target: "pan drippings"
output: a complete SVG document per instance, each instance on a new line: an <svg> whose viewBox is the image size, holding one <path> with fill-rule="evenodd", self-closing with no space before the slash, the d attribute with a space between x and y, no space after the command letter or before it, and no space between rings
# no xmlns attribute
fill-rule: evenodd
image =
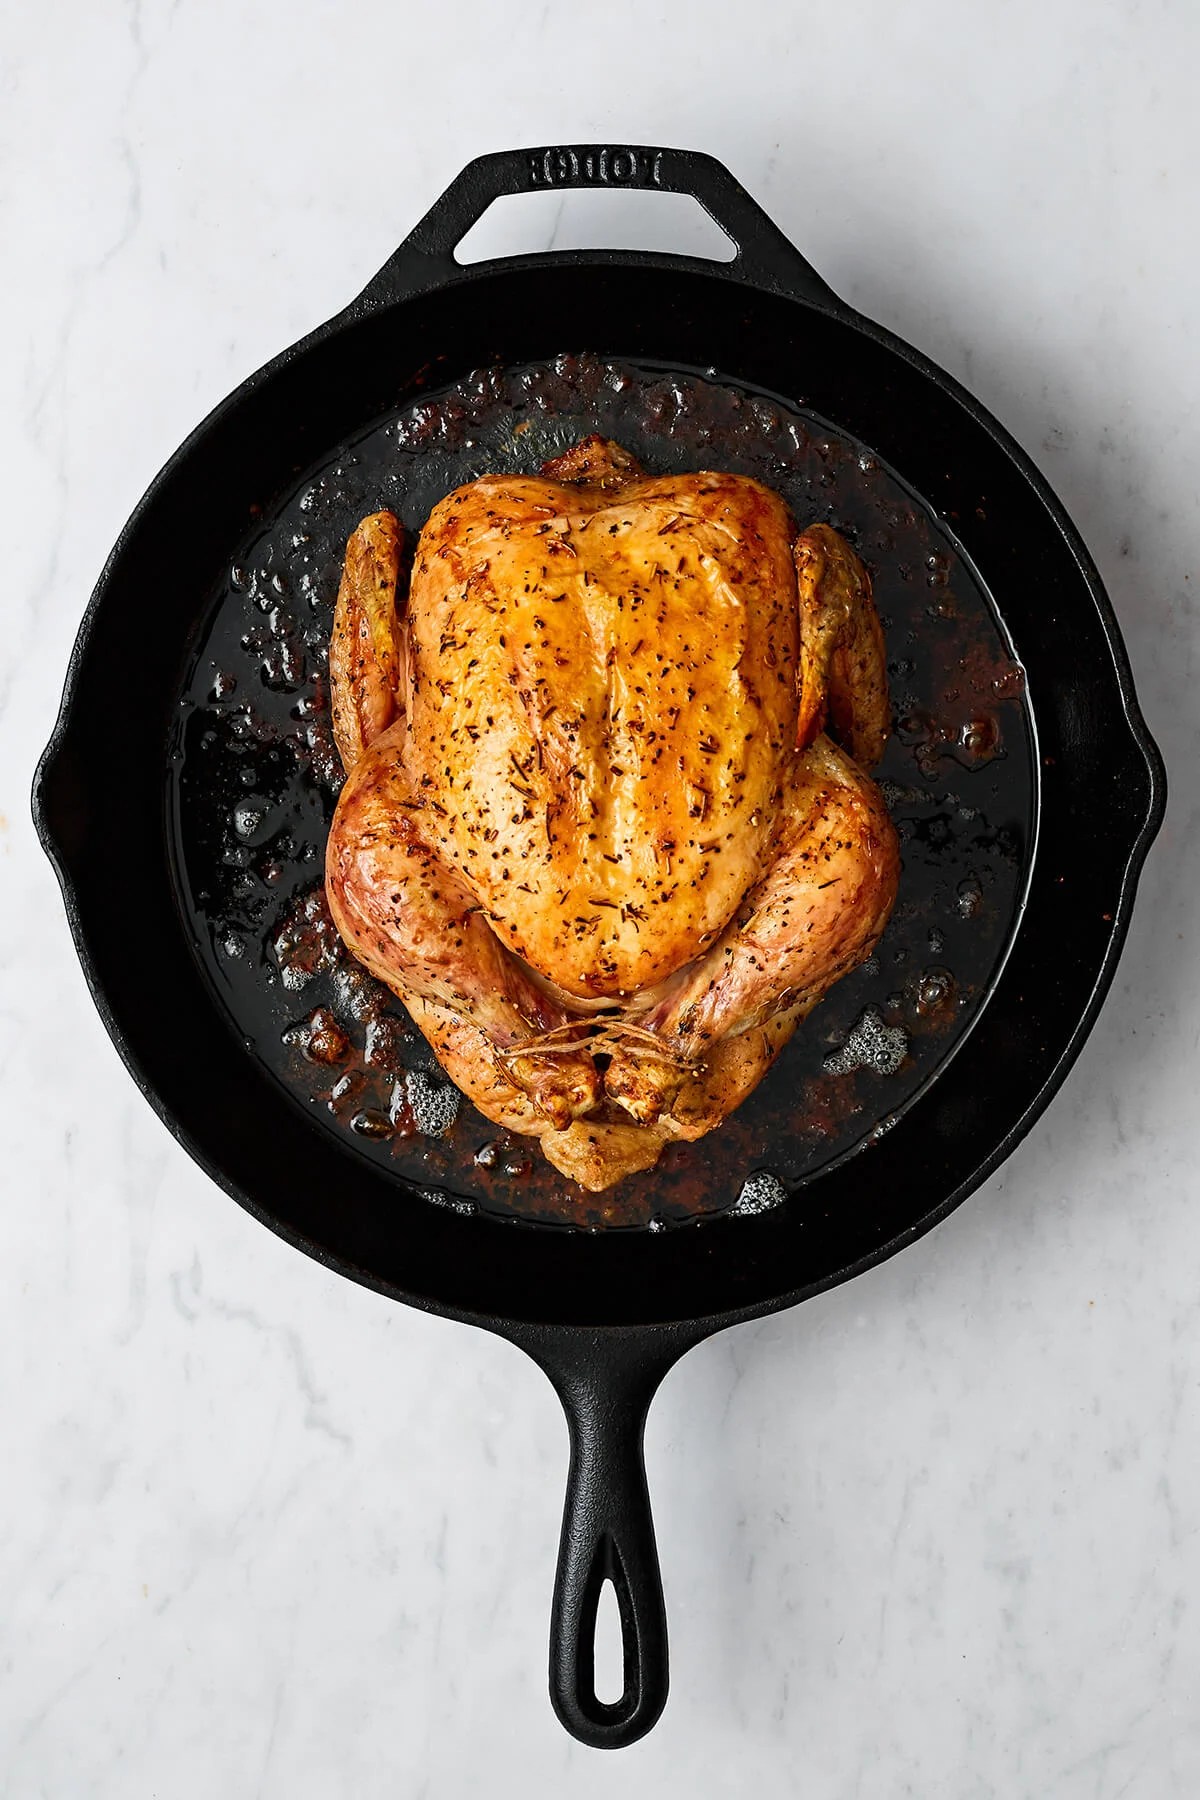
<svg viewBox="0 0 1200 1800"><path fill-rule="evenodd" d="M550 1224L595 1227L662 1225L721 1210L752 1213L839 1158L871 1143L930 1080L977 1013L1002 963L1025 882L1036 777L1022 677L983 587L932 511L868 450L807 413L705 376L567 355L543 366L485 371L418 401L348 444L263 515L235 555L202 632L181 707L172 773L178 859L201 962L240 1032L295 1100L357 1152L418 1186L431 1201ZM477 1113L451 1088L400 1003L351 960L329 919L322 887L323 846L342 774L330 731L326 653L345 539L363 514L388 507L403 519L410 548L432 506L450 489L488 471L533 470L593 430L620 441L653 473L713 467L755 477L779 491L802 526L823 519L848 536L872 571L888 642L896 727L878 776L902 842L904 865L897 908L873 959L834 987L747 1102L707 1139L670 1146L652 1175L628 1179L604 1195L586 1195Z"/></svg>

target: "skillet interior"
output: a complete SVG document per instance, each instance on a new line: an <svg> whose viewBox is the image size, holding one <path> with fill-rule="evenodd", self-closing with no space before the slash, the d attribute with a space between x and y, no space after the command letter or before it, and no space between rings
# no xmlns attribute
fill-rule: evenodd
<svg viewBox="0 0 1200 1800"><path fill-rule="evenodd" d="M501 1217L610 1229L676 1223L730 1209L762 1208L889 1129L963 1039L1000 968L1030 863L1036 771L1021 678L987 597L944 525L868 449L772 396L750 395L690 371L644 369L591 355L563 354L548 365L479 371L384 420L305 475L287 500L258 519L231 564L201 635L172 758L180 881L208 977L238 1030L310 1117L436 1202ZM360 516L386 505L401 513L411 546L434 503L483 471L536 469L592 429L614 437L656 473L709 466L758 477L782 494L798 521L828 520L849 535L875 569L875 597L888 628L898 727L879 771L905 848L902 893L876 956L834 989L748 1100L707 1139L669 1146L654 1170L595 1196L564 1180L529 1140L501 1132L464 1102L445 1128L457 1098L401 1004L356 966L338 939L321 894L324 845L342 769L330 736L326 658L344 543ZM326 1065L305 1056L306 1020L318 1006L345 1032L345 1050Z"/></svg>
<svg viewBox="0 0 1200 1800"><path fill-rule="evenodd" d="M1152 763L1122 690L1123 665L1078 546L988 422L896 345L857 322L694 271L598 265L492 272L324 332L265 371L205 423L167 468L114 551L72 669L70 707L43 767L40 811L98 1003L138 1081L199 1161L264 1222L321 1259L396 1296L456 1314L532 1321L619 1324L717 1316L785 1304L855 1271L934 1223L1007 1151L1066 1067L1106 986L1124 925L1131 862L1150 834L1155 798ZM715 1221L694 1232L580 1234L515 1231L429 1207L308 1124L251 1055L239 1054L188 947L192 928L173 881L162 773L195 627L254 506L268 509L319 456L410 396L437 346L439 384L498 358L509 365L544 358L568 329L575 342L617 342L634 358L721 369L729 378L794 397L872 447L944 513L996 596L1031 684L1043 770L1039 851L1032 867L1024 924L999 984L962 1053L870 1153L830 1169L796 1202L751 1220ZM136 654L142 687L138 706L117 704Z"/></svg>

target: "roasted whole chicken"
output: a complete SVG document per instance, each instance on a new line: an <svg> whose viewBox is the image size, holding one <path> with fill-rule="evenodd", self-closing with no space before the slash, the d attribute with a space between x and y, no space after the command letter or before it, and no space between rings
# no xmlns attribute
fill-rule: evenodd
<svg viewBox="0 0 1200 1800"><path fill-rule="evenodd" d="M648 477L620 446L591 437L532 476L485 475L436 505L416 544L406 604L397 595L403 531L387 511L363 519L348 543L329 654L334 734L347 774L328 838L326 890L335 925L357 960L401 998L453 1081L491 1121L538 1139L552 1165L592 1191L653 1165L667 1142L708 1133L753 1090L804 1015L875 946L896 897L899 846L881 796L866 772L880 757L890 726L883 638L866 571L849 545L825 524L796 533L783 500L756 480L714 472Z"/></svg>

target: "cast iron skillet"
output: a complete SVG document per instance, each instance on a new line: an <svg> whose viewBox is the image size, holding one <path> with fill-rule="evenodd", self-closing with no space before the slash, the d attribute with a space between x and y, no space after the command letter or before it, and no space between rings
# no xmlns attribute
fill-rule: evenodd
<svg viewBox="0 0 1200 1800"><path fill-rule="evenodd" d="M71 929L98 1009L137 1084L188 1152L261 1222L332 1269L405 1302L493 1330L526 1350L550 1376L566 1409L572 1447L549 1651L552 1700L568 1731L598 1747L629 1744L655 1723L667 1696L667 1631L641 1451L646 1410L663 1375L685 1351L722 1327L796 1303L871 1266L931 1228L998 1166L1057 1091L1099 1011L1126 932L1138 872L1162 816L1163 764L1139 714L1118 627L1091 560L1058 502L1020 449L973 399L928 360L840 302L721 165L696 152L596 146L497 153L468 166L352 306L244 382L181 446L135 510L98 581L72 657L60 716L35 778L35 822L61 882ZM163 775L172 714L199 618L246 525L248 501L269 502L323 453L406 398L434 358L448 381L496 358L511 366L570 347L611 346L629 357L720 369L725 377L794 397L873 448L946 518L994 593L1025 671L1041 766L1035 841L1023 915L1001 977L960 1050L869 1155L834 1164L796 1198L753 1219L715 1220L657 1234L520 1229L434 1207L306 1121L233 1034L195 959L169 850ZM495 197L547 185L651 187L694 195L737 244L732 263L627 252L550 253L460 267L454 246ZM596 1699L592 1650L596 1605L605 1577L614 1581L622 1623L626 1685L615 1704Z"/></svg>

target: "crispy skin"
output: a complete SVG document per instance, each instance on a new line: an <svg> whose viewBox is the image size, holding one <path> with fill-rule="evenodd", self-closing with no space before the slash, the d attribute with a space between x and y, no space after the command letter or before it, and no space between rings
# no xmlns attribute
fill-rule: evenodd
<svg viewBox="0 0 1200 1800"><path fill-rule="evenodd" d="M629 1175L654 1167L666 1140L663 1135L627 1121L617 1122L586 1118L577 1120L565 1131L544 1134L541 1139L542 1151L554 1167L589 1191L602 1191Z"/></svg>
<svg viewBox="0 0 1200 1800"><path fill-rule="evenodd" d="M823 736L792 760L765 874L746 895L738 916L718 942L688 966L640 1021L682 1060L708 1061L710 1045L735 1038L785 1011L803 1018L839 978L871 953L891 912L899 876L898 842L878 789L844 753ZM676 1067L633 1050L615 1055L606 1077L606 1092L636 1118L652 1123L670 1106L683 1083ZM720 1082L714 1071L706 1086L707 1103L719 1106ZM741 1092L720 1110L729 1112L743 1097Z"/></svg>
<svg viewBox="0 0 1200 1800"><path fill-rule="evenodd" d="M790 527L782 500L754 481L728 475L704 474L632 480L618 494L527 477L486 477L451 494L434 509L417 548L408 605L410 758L415 777L435 786L449 816L455 856L506 943L561 989L579 997L631 997L677 970L723 930L757 871L771 828L780 763L794 741L798 639Z"/></svg>
<svg viewBox="0 0 1200 1800"><path fill-rule="evenodd" d="M640 478L643 472L634 458L619 445L592 433L561 455L543 464L542 473L548 480L577 487L592 487L600 491L613 492Z"/></svg>
<svg viewBox="0 0 1200 1800"><path fill-rule="evenodd" d="M342 937L365 967L406 1001L414 997L463 1016L487 1039L489 1075L499 1072L498 1053L509 1082L528 1095L547 1120L560 1127L595 1105L601 1089L594 1064L585 1056L529 1059L513 1054L526 1039L565 1022L569 1016L544 993L505 950L478 909L474 896L438 847L439 813L427 805L407 774L404 758L405 721L399 720L359 759L344 786L327 846L326 890L331 913Z"/></svg>
<svg viewBox="0 0 1200 1800"><path fill-rule="evenodd" d="M548 1118L545 1110L506 1073L504 1065L495 1058L495 1044L482 1027L465 1014L418 997L411 990L401 995L411 1016L425 1036L446 1073L484 1115L498 1125L514 1132L539 1138L544 1134L558 1140L565 1133Z"/></svg>
<svg viewBox="0 0 1200 1800"><path fill-rule="evenodd" d="M794 553L801 636L801 683L797 746L803 751L824 728L866 771L878 764L891 729L883 630L873 603L869 574L854 551L832 528L818 522L797 537Z"/></svg>
<svg viewBox="0 0 1200 1800"><path fill-rule="evenodd" d="M329 836L326 891L339 932L365 966L402 998L450 1075L490 1120L535 1138L560 1171L593 1191L652 1165L668 1142L709 1132L752 1091L808 1010L873 948L895 901L899 846L880 794L863 770L880 755L889 727L885 649L866 571L848 543L820 524L793 540L784 503L761 484L726 474L645 478L625 451L592 437L533 477L482 477L436 506L419 540L404 625L395 611L401 528L389 513L365 519L349 542L330 657L336 737L349 773Z"/></svg>
<svg viewBox="0 0 1200 1800"><path fill-rule="evenodd" d="M333 735L345 768L351 769L371 742L391 725L400 712L403 669L402 639L395 601L402 529L392 512L382 512L363 519L348 542L336 608L329 655Z"/></svg>

